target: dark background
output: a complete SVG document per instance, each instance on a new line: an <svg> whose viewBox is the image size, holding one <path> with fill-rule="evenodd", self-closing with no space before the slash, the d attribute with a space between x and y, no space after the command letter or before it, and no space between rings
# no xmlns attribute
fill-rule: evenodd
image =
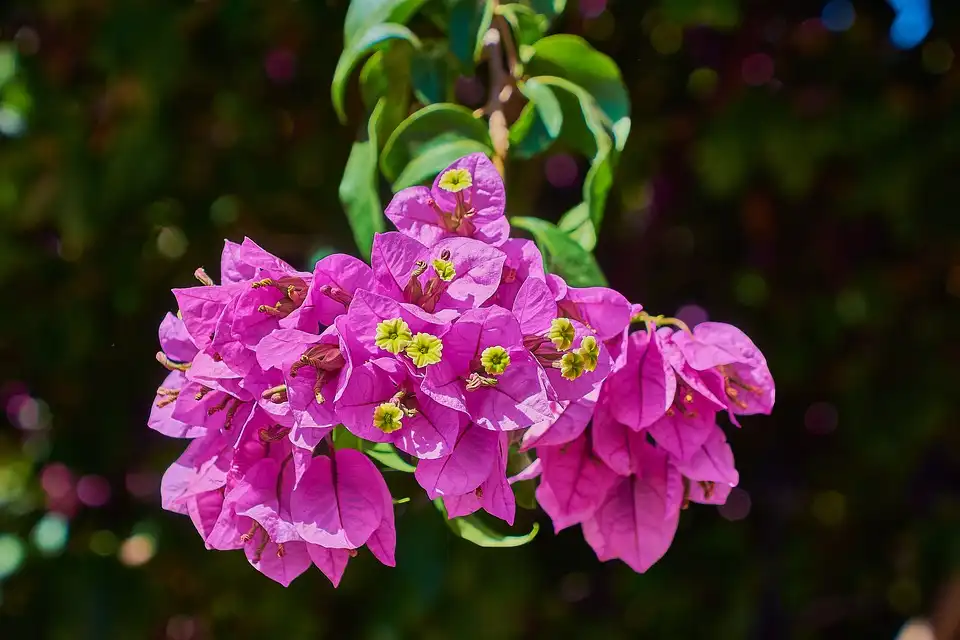
<svg viewBox="0 0 960 640"><path fill-rule="evenodd" d="M0 15L0 297L0 638L631 637L656 638L893 638L908 617L933 615L939 621L957 609L940 596L960 562L960 432L957 428L960 307L960 71L950 46L960 44L960 3L934 1L934 29L919 47L901 52L889 42L893 10L883 1L857 0L852 28L831 32L820 21L823 2L639 1L572 2L557 30L582 34L620 64L633 101L633 131L622 159L596 254L613 285L654 312L732 322L744 328L766 354L779 387L774 416L749 418L731 438L741 473L740 489L724 509L696 505L684 513L671 551L645 575L596 559L576 528L554 536L546 516L531 515L545 527L535 542L520 549L483 550L451 535L424 498L398 508L398 568L386 569L362 553L335 592L319 571L310 571L286 590L253 571L241 553L207 552L187 519L159 509L158 476L184 446L146 429L149 405L164 373L154 360L157 324L174 303L169 288L192 285L192 271L201 264L216 274L221 241L245 236L303 268L329 250L355 251L336 193L360 112L358 96L350 95L351 124L341 127L332 112L328 88L339 52L346 1L5 0ZM556 218L579 200L579 181L563 189L547 182L548 169L570 165L562 158L508 165L509 213Z"/></svg>

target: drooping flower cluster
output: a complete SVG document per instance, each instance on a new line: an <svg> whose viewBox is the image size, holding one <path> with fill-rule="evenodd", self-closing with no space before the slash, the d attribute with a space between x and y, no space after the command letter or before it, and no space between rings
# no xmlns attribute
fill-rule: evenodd
<svg viewBox="0 0 960 640"><path fill-rule="evenodd" d="M219 286L201 268L196 275L203 285L173 291L180 311L161 322L159 361L170 371L153 404L148 426L166 435L193 440L162 480L163 507L189 516L209 549L243 549L254 567L285 586L314 563L336 586L349 560L364 546L383 564L394 565L395 536L393 500L377 464L363 451L333 438L335 428L353 435L351 442L388 443L416 465L415 477L430 499L441 499L450 518L483 510L512 525L516 508L512 482L539 478L535 496L558 530L578 523L600 559L619 558L642 573L667 550L686 502L722 503L738 480L731 450L715 416L770 412L774 401L774 385L763 356L743 333L728 324L703 323L690 332L676 320L651 316L608 287L576 288L544 270L541 255L531 240L509 238L503 183L487 157L477 154L461 159L439 175L432 188L414 187L398 193L385 212L400 231L380 234L374 240L370 266L346 254L323 257L311 273L300 272L248 240L224 246ZM522 451L536 460L512 479L507 477L508 459Z"/></svg>

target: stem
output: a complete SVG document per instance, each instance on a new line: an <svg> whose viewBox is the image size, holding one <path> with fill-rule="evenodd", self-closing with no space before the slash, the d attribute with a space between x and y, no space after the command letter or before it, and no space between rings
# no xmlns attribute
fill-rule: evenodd
<svg viewBox="0 0 960 640"><path fill-rule="evenodd" d="M509 133L503 107L503 101L510 96L510 77L504 67L503 44L504 37L501 30L492 24L484 36L484 47L488 61L490 77L489 98L484 110L489 116L489 130L494 152L493 162L501 176L505 180L505 162L509 144ZM494 8L498 5L498 0L493 0ZM512 48L512 42L507 47Z"/></svg>

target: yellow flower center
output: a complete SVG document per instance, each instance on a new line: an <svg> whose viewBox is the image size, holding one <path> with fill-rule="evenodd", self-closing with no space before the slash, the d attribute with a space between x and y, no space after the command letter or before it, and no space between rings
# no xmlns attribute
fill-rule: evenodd
<svg viewBox="0 0 960 640"><path fill-rule="evenodd" d="M442 281L449 282L453 280L456 275L456 272L453 264L450 260L437 259L432 262L432 265L437 275Z"/></svg>
<svg viewBox="0 0 960 640"><path fill-rule="evenodd" d="M502 375L510 363L510 357L507 351L501 346L492 346L483 350L481 354L481 363L486 373L496 376Z"/></svg>
<svg viewBox="0 0 960 640"><path fill-rule="evenodd" d="M406 354L414 363L416 367L420 368L440 362L442 355L443 344L439 338L427 333L417 333L406 347Z"/></svg>
<svg viewBox="0 0 960 640"><path fill-rule="evenodd" d="M376 346L389 352L394 354L398 354L409 344L412 339L412 333L407 323L400 318L395 318L382 321L377 326L376 331L375 342Z"/></svg>
<svg viewBox="0 0 960 640"><path fill-rule="evenodd" d="M457 193L472 186L472 177L469 171L463 168L451 169L445 172L441 177L438 183L439 188L452 193Z"/></svg>
<svg viewBox="0 0 960 640"><path fill-rule="evenodd" d="M582 339L580 347L576 352L584 359L584 369L591 372L595 370L598 364L599 348L596 338L593 336L587 336Z"/></svg>
<svg viewBox="0 0 960 640"><path fill-rule="evenodd" d="M551 326L547 334L547 336L559 351L566 351L571 347L575 336L575 328L569 319L565 318L556 318L551 322Z"/></svg>
<svg viewBox="0 0 960 640"><path fill-rule="evenodd" d="M561 374L563 378L570 380L575 380L581 376L584 372L585 366L584 358L578 353L574 351L564 354L560 361Z"/></svg>
<svg viewBox="0 0 960 640"><path fill-rule="evenodd" d="M373 426L385 433L391 433L398 430L402 427L403 410L391 403L382 403L376 407L373 416Z"/></svg>

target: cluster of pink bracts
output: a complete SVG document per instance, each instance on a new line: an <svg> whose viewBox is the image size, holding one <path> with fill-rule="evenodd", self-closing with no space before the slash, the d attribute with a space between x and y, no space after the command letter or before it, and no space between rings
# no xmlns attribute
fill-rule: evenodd
<svg viewBox="0 0 960 640"><path fill-rule="evenodd" d="M511 482L539 477L536 497L558 530L577 523L601 560L618 558L642 573L666 552L687 502L723 503L739 476L716 414L770 413L775 388L763 355L740 330L721 323L702 323L691 332L677 320L650 315L609 288L570 288L561 278L544 272L541 255L530 240L510 239L502 180L488 160L480 154L462 158L439 176L433 186L403 190L385 211L400 231L376 235L370 266L346 254L320 259L312 273L299 272L250 241L225 244L219 286L198 269L201 286L173 291L180 311L161 322L158 360L171 371L157 394L148 425L165 435L193 439L161 481L164 508L189 515L209 549L243 549L254 567L285 586L314 563L336 586L349 560L363 545L384 564L394 566L395 533L392 497L378 467L361 450L337 447L330 436L338 424L363 441L392 444L416 463L415 477L431 499L441 498L450 518L483 510L512 524L516 507ZM512 478L505 474L510 449L535 452L534 463Z"/></svg>

